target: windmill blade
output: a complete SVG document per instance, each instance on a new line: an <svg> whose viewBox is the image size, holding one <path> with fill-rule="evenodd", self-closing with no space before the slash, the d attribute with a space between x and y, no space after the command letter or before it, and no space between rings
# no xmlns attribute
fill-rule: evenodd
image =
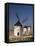
<svg viewBox="0 0 35 46"><path fill-rule="evenodd" d="M20 21L20 20L17 13L16 12L16 16L19 21Z"/></svg>
<svg viewBox="0 0 35 46"><path fill-rule="evenodd" d="M28 19L29 18L27 18L23 20L22 23L26 22Z"/></svg>

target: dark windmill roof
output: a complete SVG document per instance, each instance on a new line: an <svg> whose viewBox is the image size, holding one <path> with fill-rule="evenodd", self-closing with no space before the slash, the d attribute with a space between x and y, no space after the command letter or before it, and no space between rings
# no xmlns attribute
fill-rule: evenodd
<svg viewBox="0 0 35 46"><path fill-rule="evenodd" d="M17 23L14 25L18 26L22 26L22 25L18 20Z"/></svg>
<svg viewBox="0 0 35 46"><path fill-rule="evenodd" d="M24 26L24 28L27 28L32 26Z"/></svg>

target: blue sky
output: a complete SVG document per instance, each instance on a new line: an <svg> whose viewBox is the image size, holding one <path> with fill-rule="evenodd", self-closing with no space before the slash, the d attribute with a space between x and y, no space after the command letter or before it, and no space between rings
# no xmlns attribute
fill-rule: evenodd
<svg viewBox="0 0 35 46"><path fill-rule="evenodd" d="M16 12L17 13L20 19L21 24L24 25L28 25L26 24L30 25L34 24L32 23L33 21L32 22L33 14L33 7L32 6L24 5L14 5L10 4L9 7L9 25L11 29L13 24L14 25L18 20L16 16ZM22 23L22 22L25 18L29 18L28 19L26 22Z"/></svg>

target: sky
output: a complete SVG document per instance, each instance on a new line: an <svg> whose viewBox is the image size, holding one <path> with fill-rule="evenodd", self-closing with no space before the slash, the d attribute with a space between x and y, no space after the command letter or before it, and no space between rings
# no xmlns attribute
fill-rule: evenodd
<svg viewBox="0 0 35 46"><path fill-rule="evenodd" d="M16 12L17 13L20 20L20 22L23 26L26 25L32 25L33 23L33 7L32 6L24 5L17 5L13 4L15 5L9 4L9 28L12 29L12 25L13 27L14 23L15 25L18 20L16 16ZM21 22L25 19L27 18L28 19L24 22Z"/></svg>

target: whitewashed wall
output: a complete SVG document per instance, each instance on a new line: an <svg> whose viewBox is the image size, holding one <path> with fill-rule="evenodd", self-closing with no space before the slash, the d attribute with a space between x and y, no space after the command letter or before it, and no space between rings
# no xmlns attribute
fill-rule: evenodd
<svg viewBox="0 0 35 46"><path fill-rule="evenodd" d="M25 34L27 31L26 27L25 29L24 27L23 30L22 34Z"/></svg>
<svg viewBox="0 0 35 46"><path fill-rule="evenodd" d="M19 32L19 38L20 36L21 32L20 34L21 28L20 26L14 26L14 35L18 37L17 33Z"/></svg>
<svg viewBox="0 0 35 46"><path fill-rule="evenodd" d="M28 27L28 34L31 30L31 27Z"/></svg>

